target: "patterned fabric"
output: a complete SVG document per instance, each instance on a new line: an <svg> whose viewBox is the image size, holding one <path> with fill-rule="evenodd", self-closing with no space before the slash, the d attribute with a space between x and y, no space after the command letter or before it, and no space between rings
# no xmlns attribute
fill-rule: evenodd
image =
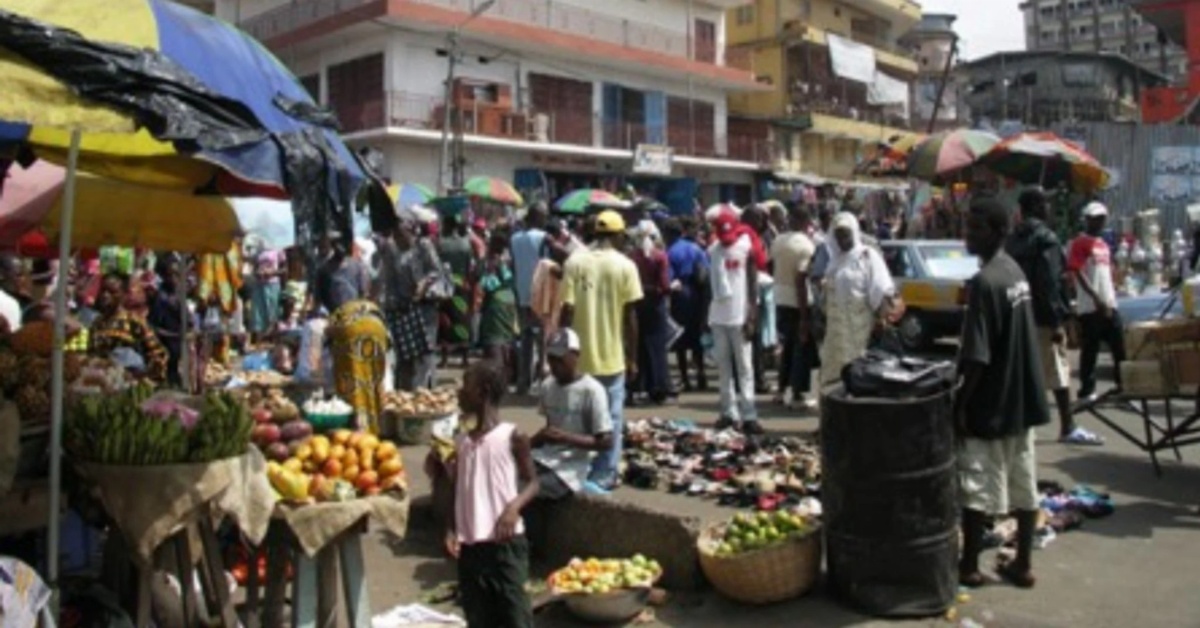
<svg viewBox="0 0 1200 628"><path fill-rule="evenodd" d="M387 323L396 352L396 359L400 362L407 362L421 357L429 353L431 349L428 343L424 327L424 321L420 309L412 304L407 307L390 308L386 313Z"/></svg>
<svg viewBox="0 0 1200 628"><path fill-rule="evenodd" d="M241 243L236 240L226 254L205 254L198 263L199 284L198 291L201 303L207 303L215 295L224 314L232 314L237 308L237 294L243 284Z"/></svg>
<svg viewBox="0 0 1200 628"><path fill-rule="evenodd" d="M71 353L84 353L88 351L90 340L90 334L88 328L82 328L77 333L67 340L64 346L64 351Z"/></svg>
<svg viewBox="0 0 1200 628"><path fill-rule="evenodd" d="M98 355L107 356L117 349L129 349L140 355L145 365L147 375L152 379L160 382L165 380L166 376L168 356L167 351L154 332L144 320L126 312L122 311L111 317L98 319L93 324L90 330L91 353Z"/></svg>
<svg viewBox="0 0 1200 628"><path fill-rule="evenodd" d="M357 300L342 305L330 318L326 334L330 344L335 386L338 396L348 402L372 433L377 433L379 415L382 408L382 386L386 368L386 355L388 348L388 336L381 311L373 302Z"/></svg>
<svg viewBox="0 0 1200 628"><path fill-rule="evenodd" d="M515 289L515 276L507 264L494 260L488 260L488 267L480 280L480 286L483 293L483 300L481 311L479 335L481 344L486 345L506 345L515 340L519 331L517 300Z"/></svg>
<svg viewBox="0 0 1200 628"><path fill-rule="evenodd" d="M439 320L438 333L440 342L451 347L459 347L466 346L470 340L470 317L469 308L472 297L472 290L464 276L455 274L450 277L454 287L454 294L452 298L439 304Z"/></svg>

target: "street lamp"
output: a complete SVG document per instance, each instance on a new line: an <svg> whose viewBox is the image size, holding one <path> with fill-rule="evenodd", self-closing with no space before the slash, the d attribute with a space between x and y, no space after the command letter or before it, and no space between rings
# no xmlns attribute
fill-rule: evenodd
<svg viewBox="0 0 1200 628"><path fill-rule="evenodd" d="M450 139L449 133L452 120L452 93L456 67L460 59L459 42L459 35L462 28L491 8L497 0L485 0L472 10L465 19L458 23L451 32L447 34L447 42L446 55L448 59L448 70L444 87L443 120L439 160L438 189L440 193L446 193L445 178ZM460 177L455 175L452 185L456 187L461 186ZM457 175L462 166L455 164L452 171Z"/></svg>

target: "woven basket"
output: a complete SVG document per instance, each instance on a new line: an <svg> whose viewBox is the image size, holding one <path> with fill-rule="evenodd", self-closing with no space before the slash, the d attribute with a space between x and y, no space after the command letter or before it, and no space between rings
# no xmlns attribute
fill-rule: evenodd
<svg viewBox="0 0 1200 628"><path fill-rule="evenodd" d="M816 582L820 574L822 553L820 526L816 523L807 536L790 538L782 542L759 549L727 557L715 556L714 549L724 532L726 524L720 524L710 528L699 537L698 544L701 568L708 580L718 592L736 601L748 604L768 604L796 598L808 592Z"/></svg>

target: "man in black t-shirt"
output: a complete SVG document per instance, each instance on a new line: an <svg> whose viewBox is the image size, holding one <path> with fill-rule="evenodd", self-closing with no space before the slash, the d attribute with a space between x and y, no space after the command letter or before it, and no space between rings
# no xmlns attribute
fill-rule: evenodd
<svg viewBox="0 0 1200 628"><path fill-rule="evenodd" d="M960 361L963 383L956 401L955 416L961 438L958 459L964 537L959 580L965 586L978 586L985 582L978 565L986 518L1015 511L1018 525L1017 559L998 566L999 575L1021 588L1031 588L1035 581L1031 568L1031 556L1038 506L1036 483L1033 428L1050 422L1029 283L1017 263L1002 248L1009 231L1009 212L998 200L984 199L973 203L967 223L966 248L984 262L980 272L969 282L966 318L963 328Z"/></svg>

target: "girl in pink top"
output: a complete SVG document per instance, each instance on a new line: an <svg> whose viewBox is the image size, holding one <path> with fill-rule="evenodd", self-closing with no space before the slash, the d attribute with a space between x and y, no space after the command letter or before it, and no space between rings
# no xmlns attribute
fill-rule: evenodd
<svg viewBox="0 0 1200 628"><path fill-rule="evenodd" d="M475 428L457 438L455 455L449 466L454 477L454 509L445 538L447 551L458 560L459 590L469 628L493 626L507 628L533 628L532 611L524 588L528 577L529 550L520 513L537 495L538 485L529 438L510 423L501 423L497 412L508 382L505 369L495 362L483 361L467 369L459 396L459 405L464 412L475 415Z"/></svg>

